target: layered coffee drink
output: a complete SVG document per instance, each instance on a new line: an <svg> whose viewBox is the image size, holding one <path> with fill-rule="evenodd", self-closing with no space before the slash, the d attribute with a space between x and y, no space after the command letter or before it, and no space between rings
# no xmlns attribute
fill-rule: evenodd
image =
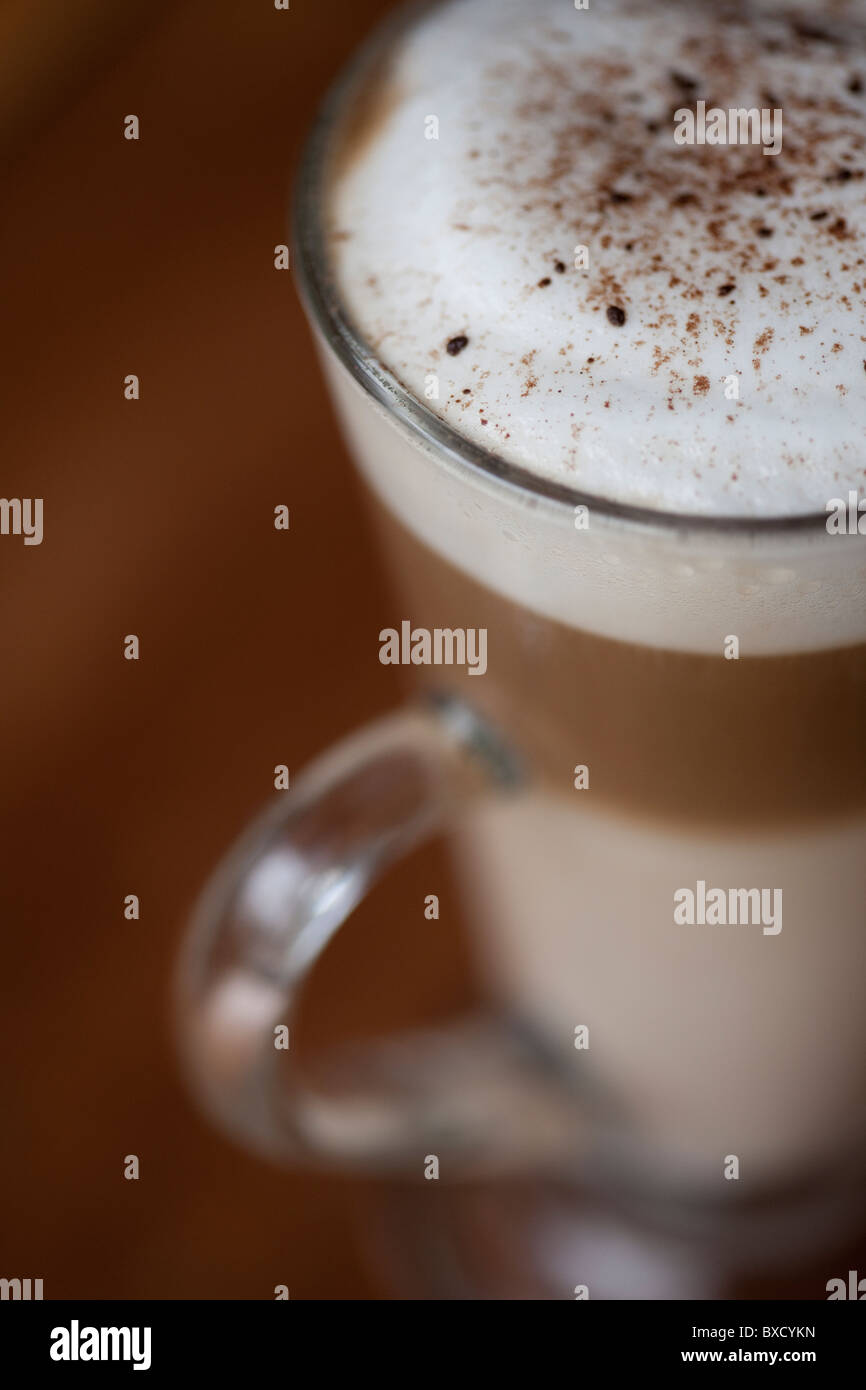
<svg viewBox="0 0 866 1390"><path fill-rule="evenodd" d="M861 1170L866 1136L866 922L862 878L866 841L866 548L857 526L866 485L866 20L854 0L815 7L790 0L724 0L710 5L636 0L455 0L423 10L379 42L342 99L327 163L324 224L334 309L355 346L355 370L327 347L323 355L351 445L368 484L396 584L385 627L486 633L486 668L409 661L413 677L456 692L510 740L526 774L523 792L472 812L454 840L483 972L500 1004L537 1037L592 1118L614 1115L639 1170L679 1191L756 1195Z"/></svg>

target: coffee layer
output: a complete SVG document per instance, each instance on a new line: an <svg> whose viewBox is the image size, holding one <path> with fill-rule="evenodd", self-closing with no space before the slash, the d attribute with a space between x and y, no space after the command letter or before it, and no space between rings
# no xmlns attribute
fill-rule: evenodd
<svg viewBox="0 0 866 1390"><path fill-rule="evenodd" d="M814 6L787 0L728 0L712 4L601 0L582 11L556 0L454 0L435 9L398 41L363 102L351 112L331 200L331 248L342 294L362 336L403 383L468 438L539 474L607 498L682 512L761 516L823 511L828 499L863 487L866 470L866 259L866 16L853 0ZM674 114L701 101L711 108L755 108L781 113L782 152L768 156L761 145L677 145Z"/></svg>
<svg viewBox="0 0 866 1390"><path fill-rule="evenodd" d="M866 758L828 730L856 731L866 704L866 645L729 661L721 651L707 655L617 641L542 618L453 567L397 522L386 507L377 503L374 514L404 599L393 624L410 614L414 626L487 630L487 670L480 677L455 666L412 667L414 680L454 691L510 734L547 790L571 796L574 766L588 766L593 802L639 818L662 819L694 831L709 824L740 832L749 826L777 827L847 818L866 814Z"/></svg>

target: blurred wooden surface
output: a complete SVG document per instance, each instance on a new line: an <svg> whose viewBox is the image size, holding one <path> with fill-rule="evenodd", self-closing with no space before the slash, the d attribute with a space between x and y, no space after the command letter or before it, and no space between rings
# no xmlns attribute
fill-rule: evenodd
<svg viewBox="0 0 866 1390"><path fill-rule="evenodd" d="M129 33L64 88L59 110L33 124L26 98L13 114L15 163L5 177L0 252L5 327L0 448L4 497L44 497L44 544L0 536L3 961L0 1012L3 1216L0 1225L0 1276L43 1277L46 1297L272 1297L275 1283L288 1283L292 1298L367 1298L383 1292L367 1272L354 1228L368 1191L363 1183L277 1171L231 1146L198 1117L178 1077L168 1004L171 972L187 911L215 859L271 792L275 763L297 770L331 740L399 699L394 669L378 665L376 632L401 615L383 583L348 460L338 438L290 276L273 270L273 245L283 240L288 177L318 96L385 4L375 0L293 0L289 13L235 0L189 0ZM323 1042L442 1015L469 990L443 855L431 850L388 878L320 968L306 1011L306 1042ZM421 907L427 891L443 894L442 928L432 941ZM122 139L122 117L134 111L142 123L138 143ZM273 506L290 505L291 532L273 531ZM140 635L141 661L122 660L122 638ZM140 894L141 921L123 920L124 895ZM141 1181L123 1180L123 1156L140 1155ZM123 400L123 377L140 375L141 401ZM44 10L29 12L34 53ZM50 81L50 67L34 63L35 80Z"/></svg>

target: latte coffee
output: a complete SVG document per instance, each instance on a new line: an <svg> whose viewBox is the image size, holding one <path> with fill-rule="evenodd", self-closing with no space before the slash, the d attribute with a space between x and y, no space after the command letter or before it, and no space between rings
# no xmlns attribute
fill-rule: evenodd
<svg viewBox="0 0 866 1390"><path fill-rule="evenodd" d="M500 1005L531 1030L587 1106L615 1114L644 1169L692 1191L719 1192L736 1157L742 1194L755 1194L842 1169L866 1145L866 910L862 883L866 850L866 558L862 536L827 529L833 499L866 496L866 21L855 0L813 6L791 0L722 0L715 4L598 0L581 10L559 0L454 0L424 9L375 44L335 111L322 198L331 294L364 368L352 373L322 339L323 357L350 444L368 485L396 593L382 627L487 629L487 669L480 677L450 665L412 667L413 677L454 691L508 738L525 768L525 791L470 813L454 838L481 970Z"/></svg>

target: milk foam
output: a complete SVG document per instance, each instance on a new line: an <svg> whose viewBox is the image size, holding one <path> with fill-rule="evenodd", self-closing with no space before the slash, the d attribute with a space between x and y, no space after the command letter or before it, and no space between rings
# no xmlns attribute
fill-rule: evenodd
<svg viewBox="0 0 866 1390"><path fill-rule="evenodd" d="M654 4L649 0L594 0L585 12L562 0L450 0L399 38L377 91L380 102L336 180L331 203L332 256L343 298L362 337L406 387L469 439L534 472L598 496L677 512L758 517L823 512L828 499L866 488L866 30L862 6L849 0L822 6L773 0ZM760 146L677 146L673 112L700 100L711 106L782 109L782 153L766 156ZM574 268L579 244L589 251L589 269Z"/></svg>
<svg viewBox="0 0 866 1390"><path fill-rule="evenodd" d="M630 643L719 655L729 634L737 635L743 657L832 648L866 642L866 547L858 537L829 537L826 532L758 535L631 526L592 513L588 530L576 530L568 507L539 502L420 443L396 416L373 400L319 340L323 363L354 456L372 490L409 531L459 569L528 610L568 626ZM454 617L443 609L443 626Z"/></svg>

